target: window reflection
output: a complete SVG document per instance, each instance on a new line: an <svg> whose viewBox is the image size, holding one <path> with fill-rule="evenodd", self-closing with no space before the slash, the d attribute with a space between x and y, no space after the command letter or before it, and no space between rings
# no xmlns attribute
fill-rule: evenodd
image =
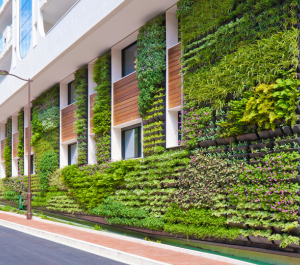
<svg viewBox="0 0 300 265"><path fill-rule="evenodd" d="M20 54L21 58L24 58L27 54L30 47L32 30L32 0L20 0Z"/></svg>

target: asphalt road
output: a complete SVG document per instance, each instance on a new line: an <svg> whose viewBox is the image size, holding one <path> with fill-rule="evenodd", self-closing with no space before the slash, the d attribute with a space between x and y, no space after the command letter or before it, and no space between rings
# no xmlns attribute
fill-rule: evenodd
<svg viewBox="0 0 300 265"><path fill-rule="evenodd" d="M99 256L73 248L59 244L43 239L0 226L0 265L70 265L95 265L122 265L122 263Z"/></svg>

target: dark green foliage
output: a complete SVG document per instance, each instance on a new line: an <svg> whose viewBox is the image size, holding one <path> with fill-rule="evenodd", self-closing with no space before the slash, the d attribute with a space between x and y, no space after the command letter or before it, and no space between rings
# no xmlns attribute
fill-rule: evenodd
<svg viewBox="0 0 300 265"><path fill-rule="evenodd" d="M48 152L43 153L39 162L39 170L38 174L40 187L43 192L45 192L49 187L49 178L52 173L59 167L57 155L54 151L50 152L52 151Z"/></svg>
<svg viewBox="0 0 300 265"><path fill-rule="evenodd" d="M189 164L183 174L179 176L178 182L177 184L179 188L175 191L173 199L180 207L187 209L191 207L195 207L199 208L206 207L213 207L215 201L215 197L223 193L223 188L229 183L234 183L237 181L238 177L242 170L242 165L236 164L228 164L226 159L209 157L200 153L193 156Z"/></svg>
<svg viewBox="0 0 300 265"><path fill-rule="evenodd" d="M88 211L92 214L96 215L105 216L108 223L114 224L125 225L148 228L157 230L162 229L164 224L161 218L150 217L148 212L144 210L135 208L128 207L123 204L119 202L114 201L113 199L109 197L101 204L97 207Z"/></svg>
<svg viewBox="0 0 300 265"><path fill-rule="evenodd" d="M98 59L95 63L94 70L94 82L97 83L97 87L95 88L96 94L94 106L93 110L94 114L93 119L93 132L95 133L96 151L97 163L99 164L104 162L110 160L110 145L111 115L111 69L110 54L106 54Z"/></svg>
<svg viewBox="0 0 300 265"><path fill-rule="evenodd" d="M75 72L75 77L74 84L76 100L75 104L76 108L75 114L76 113L75 131L77 135L78 151L78 162L77 160L78 165L85 165L87 162L87 156L88 150L87 141L88 129L87 108L88 92L87 67L83 67Z"/></svg>
<svg viewBox="0 0 300 265"><path fill-rule="evenodd" d="M4 151L3 157L4 156L5 174L6 178L11 177L12 171L12 119L11 117L7 119L6 128L6 135Z"/></svg>
<svg viewBox="0 0 300 265"><path fill-rule="evenodd" d="M69 191L74 195L80 205L85 208L91 208L95 207L100 203L106 198L114 194L117 188L123 185L124 181L124 176L131 171L138 162L137 160L127 160L125 161L120 161L112 163L108 165L103 164L103 169L97 172L93 175L88 175L85 171L80 169L77 165L67 166L62 171L62 175L65 183L70 189Z"/></svg>
<svg viewBox="0 0 300 265"><path fill-rule="evenodd" d="M140 90L138 103L139 107L139 114L143 117L153 101L153 96L161 86L165 79L165 75L164 72L166 68L166 64L165 60L166 56L166 49L165 22L163 16L158 16L145 24L144 26L140 28L138 38L138 47L137 68L136 68L138 84Z"/></svg>

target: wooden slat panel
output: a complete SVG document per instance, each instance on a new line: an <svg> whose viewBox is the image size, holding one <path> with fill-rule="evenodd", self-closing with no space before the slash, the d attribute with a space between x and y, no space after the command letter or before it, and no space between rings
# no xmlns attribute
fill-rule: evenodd
<svg viewBox="0 0 300 265"><path fill-rule="evenodd" d="M4 153L5 143L5 139L4 139L2 140L1 141L1 162L4 162Z"/></svg>
<svg viewBox="0 0 300 265"><path fill-rule="evenodd" d="M93 113L94 104L96 96L96 93L95 93L91 95L90 96L90 133L93 133L93 121L94 111Z"/></svg>
<svg viewBox="0 0 300 265"><path fill-rule="evenodd" d="M179 61L181 54L181 43L180 43L175 46L169 49L168 52L168 108L170 109L181 105L182 104L181 100L182 96L181 79L181 72L180 74L181 68L180 61Z"/></svg>
<svg viewBox="0 0 300 265"><path fill-rule="evenodd" d="M61 111L62 118L61 131L62 142L64 142L78 138L75 132L75 123L76 119L75 114L76 107L75 104L73 104L65 108Z"/></svg>
<svg viewBox="0 0 300 265"><path fill-rule="evenodd" d="M114 84L114 89L113 96L114 100L113 119L113 124L114 126L122 124L139 118L138 107L138 98L139 92L138 87L138 83L136 79L136 72L130 75L115 83Z"/></svg>
<svg viewBox="0 0 300 265"><path fill-rule="evenodd" d="M18 148L19 138L19 132L18 132L14 134L13 135L13 158L14 158L18 157L17 152L18 154L18 150L17 146Z"/></svg>
<svg viewBox="0 0 300 265"><path fill-rule="evenodd" d="M29 127L25 128L25 136L24 134L25 139L24 137L25 143L25 154L28 155L28 139L27 141L28 135L28 128ZM31 149L31 153L35 152L34 151L32 146ZM32 131L30 136L32 137Z"/></svg>

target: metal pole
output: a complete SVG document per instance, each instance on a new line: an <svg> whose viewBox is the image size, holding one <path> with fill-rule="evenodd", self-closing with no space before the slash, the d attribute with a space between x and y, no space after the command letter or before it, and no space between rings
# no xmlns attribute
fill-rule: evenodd
<svg viewBox="0 0 300 265"><path fill-rule="evenodd" d="M28 152L28 183L27 202L27 219L32 219L31 206L31 107L30 88L30 83L31 81L29 77L28 82L28 132L27 136Z"/></svg>

